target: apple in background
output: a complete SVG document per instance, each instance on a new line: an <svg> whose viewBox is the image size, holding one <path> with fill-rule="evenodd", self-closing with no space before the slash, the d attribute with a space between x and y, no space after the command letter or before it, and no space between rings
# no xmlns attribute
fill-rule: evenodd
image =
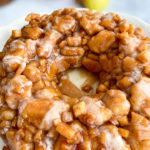
<svg viewBox="0 0 150 150"><path fill-rule="evenodd" d="M84 3L85 7L89 8L90 9L94 9L95 10L100 11L104 10L107 6L109 2L109 0L84 0Z"/></svg>
<svg viewBox="0 0 150 150"><path fill-rule="evenodd" d="M76 0L77 2L83 5L87 8L99 11L101 11L105 9L109 3L109 0Z"/></svg>

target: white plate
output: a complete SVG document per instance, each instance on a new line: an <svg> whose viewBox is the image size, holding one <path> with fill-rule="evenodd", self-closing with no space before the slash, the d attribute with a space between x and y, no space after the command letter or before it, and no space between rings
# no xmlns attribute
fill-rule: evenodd
<svg viewBox="0 0 150 150"><path fill-rule="evenodd" d="M25 22L24 18L20 18L22 19L19 19L15 21L9 25L8 26L0 27L0 51L2 51L4 45L8 38L10 37L12 29L19 29L28 22ZM148 35L146 36L150 36L150 24L148 24L142 20L137 18L138 17L131 16L126 14L118 13L121 17L126 19L127 21L128 19L128 22L134 25L143 29L143 31ZM0 138L0 150L2 150L2 148L4 145L3 141ZM43 14L42 12L41 14Z"/></svg>

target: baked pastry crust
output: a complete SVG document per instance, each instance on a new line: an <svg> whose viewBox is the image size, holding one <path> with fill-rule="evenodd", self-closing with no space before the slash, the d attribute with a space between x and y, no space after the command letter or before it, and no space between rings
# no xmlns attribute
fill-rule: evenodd
<svg viewBox="0 0 150 150"><path fill-rule="evenodd" d="M103 14L99 12L95 12L88 10L79 10L66 8L58 10L49 15L30 14L25 18L30 23L19 30L13 30L11 35L0 55L0 133L7 146L2 149L6 149L15 150L148 150L150 146L150 55L150 39L145 35L141 29L130 24L125 20L120 18L119 15L112 13ZM66 71L74 68L84 68L90 72L98 76L99 84L94 94L92 83L96 85L95 76L79 90L66 76Z"/></svg>

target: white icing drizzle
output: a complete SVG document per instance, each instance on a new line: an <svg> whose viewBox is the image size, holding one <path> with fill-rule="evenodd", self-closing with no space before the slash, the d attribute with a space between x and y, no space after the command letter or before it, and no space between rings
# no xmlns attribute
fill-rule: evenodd
<svg viewBox="0 0 150 150"><path fill-rule="evenodd" d="M41 123L40 128L49 129L52 127L52 121L56 119L60 118L61 113L66 110L66 104L62 101L54 101L53 105L47 113Z"/></svg>
<svg viewBox="0 0 150 150"><path fill-rule="evenodd" d="M25 49L25 44L20 40L15 40L11 42L8 48L10 51L15 51L17 49Z"/></svg>
<svg viewBox="0 0 150 150"><path fill-rule="evenodd" d="M124 51L125 55L130 55L134 57L138 54L136 50L136 49L139 45L141 42L141 40L140 40L135 37L128 37L126 40L127 44L121 44L120 46Z"/></svg>
<svg viewBox="0 0 150 150"><path fill-rule="evenodd" d="M12 65L10 64L18 63L19 64L23 62L25 60L23 58L19 56L7 55L3 58L3 63L7 65Z"/></svg>
<svg viewBox="0 0 150 150"><path fill-rule="evenodd" d="M12 70L11 66L14 64L19 64L20 65L20 69L19 67L20 70L16 73L18 74L21 74L24 70L26 66L26 60L27 62L26 58L23 58L19 56L7 55L3 58L3 66L4 68L7 67L7 69L10 73Z"/></svg>
<svg viewBox="0 0 150 150"><path fill-rule="evenodd" d="M29 90L31 90L32 84L31 80L30 82L29 80L24 82L23 79L20 78L24 75L19 75L21 76L17 76L15 77L11 80L10 81L5 87L5 89L7 93L7 94L11 96L13 93L12 91L15 90L13 89L17 87L13 85L15 84L12 83L16 82L17 84L18 85L22 88L27 87L26 86L30 88ZM25 91L22 89L21 92L21 93Z"/></svg>
<svg viewBox="0 0 150 150"><path fill-rule="evenodd" d="M59 24L59 28L64 30L65 31L69 30L70 29L74 26L75 22L75 20L73 18L72 20L67 22L68 23L60 23L60 17L56 17L55 20L56 23Z"/></svg>
<svg viewBox="0 0 150 150"><path fill-rule="evenodd" d="M144 93L145 96L147 96L147 98L150 98L150 83L149 83L144 80L142 80L137 83L138 87L139 90Z"/></svg>
<svg viewBox="0 0 150 150"><path fill-rule="evenodd" d="M46 25L45 30L50 30L52 26L52 23L50 22Z"/></svg>
<svg viewBox="0 0 150 150"><path fill-rule="evenodd" d="M55 30L51 30L51 33L47 36L44 37L44 38L37 41L37 45L39 46L39 49L41 49L41 55L46 57L50 57L51 53L54 48L57 41L62 35L58 32Z"/></svg>
<svg viewBox="0 0 150 150"><path fill-rule="evenodd" d="M118 129L116 127L112 127L113 132L109 131L110 130L106 128L108 127L103 126L105 127L102 126L100 129L100 134L101 132L105 133L105 139L106 137L105 146L106 150L128 150L128 148L125 148L125 142L120 135L119 136Z"/></svg>

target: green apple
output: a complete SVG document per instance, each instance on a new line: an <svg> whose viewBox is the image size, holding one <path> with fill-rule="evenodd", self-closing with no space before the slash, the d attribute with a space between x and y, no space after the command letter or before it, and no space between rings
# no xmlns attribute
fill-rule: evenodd
<svg viewBox="0 0 150 150"><path fill-rule="evenodd" d="M87 7L87 8L95 10L100 11L104 10L107 6L109 2L109 0L85 0L84 3L85 7Z"/></svg>

